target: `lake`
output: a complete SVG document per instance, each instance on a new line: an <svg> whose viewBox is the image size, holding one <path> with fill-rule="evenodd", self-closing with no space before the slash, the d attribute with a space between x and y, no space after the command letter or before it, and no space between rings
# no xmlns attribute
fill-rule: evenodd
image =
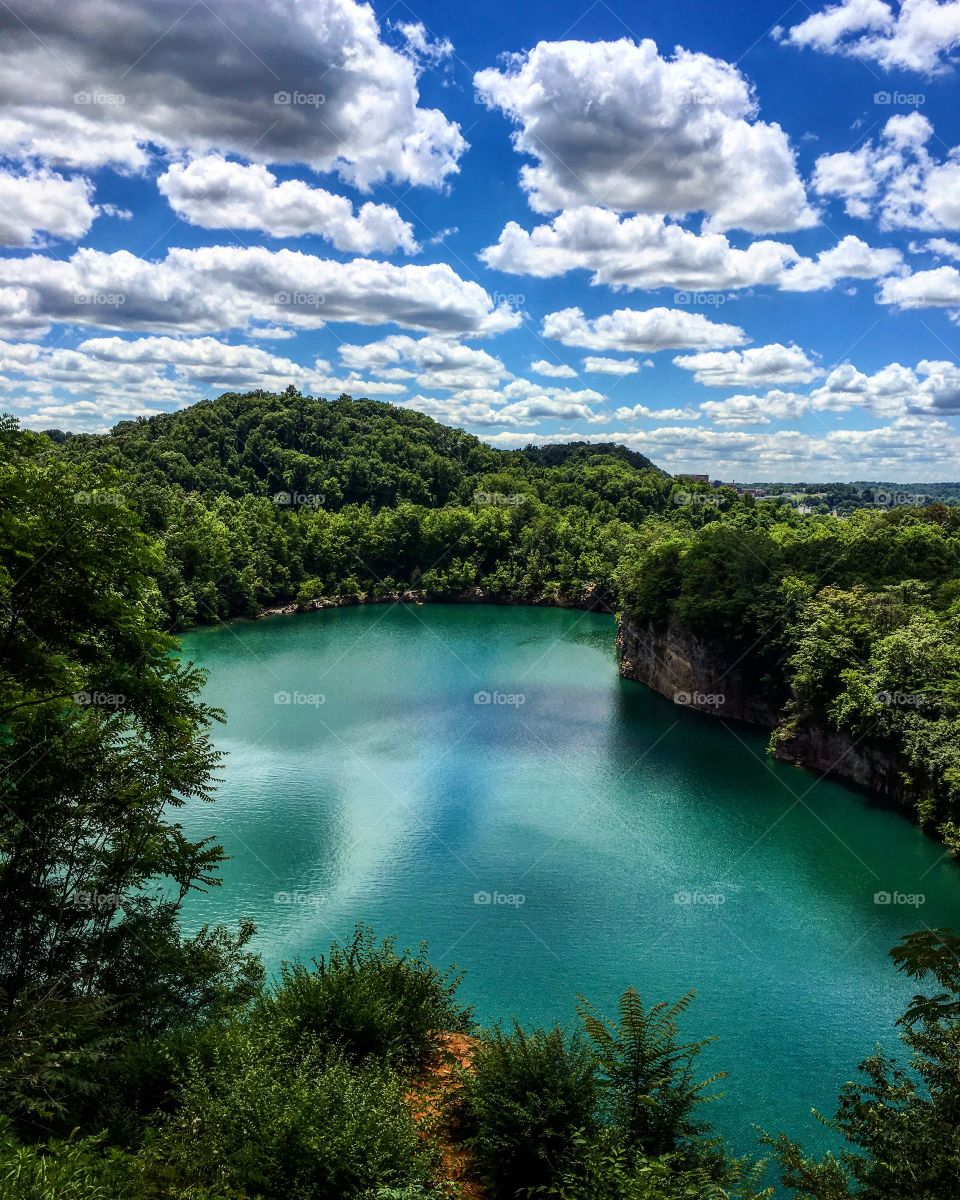
<svg viewBox="0 0 960 1200"><path fill-rule="evenodd" d="M617 675L613 618L593 613L531 608L431 605L358 607L202 629L183 637L184 654L210 671L205 698L227 712L214 740L226 753L218 804L186 807L182 820L190 836L214 835L230 853L221 888L188 901L186 923L253 918L267 966L316 955L362 920L412 946L426 939L435 963L455 961L467 972L462 992L484 1023L515 1015L526 1024L568 1021L581 994L612 1015L618 995L632 983L648 1003L698 990L683 1029L686 1036L720 1035L705 1056L705 1069L727 1069L726 1097L709 1109L715 1124L739 1152L755 1149L754 1124L800 1136L810 1149L825 1148L831 1136L808 1115L812 1106L832 1115L838 1090L877 1043L896 1047L895 1020L914 988L893 970L887 953L904 933L925 926L960 925L960 871L905 818L836 783L765 757L765 734L688 711Z"/></svg>

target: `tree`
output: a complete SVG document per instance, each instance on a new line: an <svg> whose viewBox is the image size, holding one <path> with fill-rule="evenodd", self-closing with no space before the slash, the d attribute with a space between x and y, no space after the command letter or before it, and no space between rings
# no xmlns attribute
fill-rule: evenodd
<svg viewBox="0 0 960 1200"><path fill-rule="evenodd" d="M175 657L176 642L159 629L158 593L151 577L161 560L124 499L121 479L55 457L48 442L5 421L0 426L0 753L0 1086L13 1113L50 1123L92 1087L109 1032L156 1033L249 996L259 981L260 967L242 948L252 932L203 931L186 940L179 929L178 909L191 889L215 885L223 849L209 840L189 841L171 815L188 798L212 799L211 780L217 759L206 730L219 715L200 700L203 673Z"/></svg>

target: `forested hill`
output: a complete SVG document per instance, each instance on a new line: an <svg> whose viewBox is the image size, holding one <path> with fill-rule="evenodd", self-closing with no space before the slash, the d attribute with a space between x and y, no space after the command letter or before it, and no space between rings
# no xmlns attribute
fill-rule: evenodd
<svg viewBox="0 0 960 1200"><path fill-rule="evenodd" d="M549 468L581 467L609 459L638 471L657 471L647 457L614 444L575 443L527 450L498 450L473 435L442 424L418 412L382 402L344 396L332 401L303 396L292 388L280 395L263 392L230 393L173 413L118 424L108 435L52 436L86 458L136 474L142 480L208 494L271 496L283 491L323 497L323 507L334 509L358 502L384 507L406 500L435 507L454 500L469 501L478 479L503 472L511 485L533 487L541 494L552 481Z"/></svg>
<svg viewBox="0 0 960 1200"><path fill-rule="evenodd" d="M698 527L716 509L675 507L673 479L623 446L574 443L541 450L500 450L416 412L370 400L319 400L289 389L284 393L226 394L175 413L119 425L108 435L47 435L51 453L93 473L99 484L89 502L121 503L134 509L147 533L158 539L161 565L156 576L170 628L254 614L267 605L328 595L387 594L398 588L419 587L443 597L478 585L505 599L576 598L590 587L613 601L616 564L646 518L672 510L676 518Z"/></svg>

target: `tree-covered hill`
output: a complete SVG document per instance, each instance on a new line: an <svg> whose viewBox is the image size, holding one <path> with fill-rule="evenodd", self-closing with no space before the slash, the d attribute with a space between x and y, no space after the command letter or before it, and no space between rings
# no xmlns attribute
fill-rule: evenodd
<svg viewBox="0 0 960 1200"><path fill-rule="evenodd" d="M619 446L576 443L532 450L501 450L416 412L369 400L311 398L289 388L284 394L229 393L175 413L124 423L105 435L47 435L58 455L99 472L108 492L136 509L146 529L162 541L163 566L156 575L171 627L255 613L265 605L327 594L385 593L414 585L441 597L479 586L505 599L538 599L549 593L574 599L588 586L613 601L613 573L634 531L650 515L671 510L673 481L644 457ZM706 517L693 505L683 515L675 505L673 514L696 526Z"/></svg>

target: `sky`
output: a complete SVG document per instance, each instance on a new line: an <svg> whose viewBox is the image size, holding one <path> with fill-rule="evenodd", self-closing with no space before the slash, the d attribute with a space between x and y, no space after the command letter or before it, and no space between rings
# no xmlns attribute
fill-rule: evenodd
<svg viewBox="0 0 960 1200"><path fill-rule="evenodd" d="M27 427L98 431L234 390L297 388L314 396L361 395L418 410L503 448L570 440L626 443L670 472L697 471L726 480L960 479L960 0L841 0L837 3L579 0L385 3L321 0L6 0L0 7L0 406Z"/></svg>

